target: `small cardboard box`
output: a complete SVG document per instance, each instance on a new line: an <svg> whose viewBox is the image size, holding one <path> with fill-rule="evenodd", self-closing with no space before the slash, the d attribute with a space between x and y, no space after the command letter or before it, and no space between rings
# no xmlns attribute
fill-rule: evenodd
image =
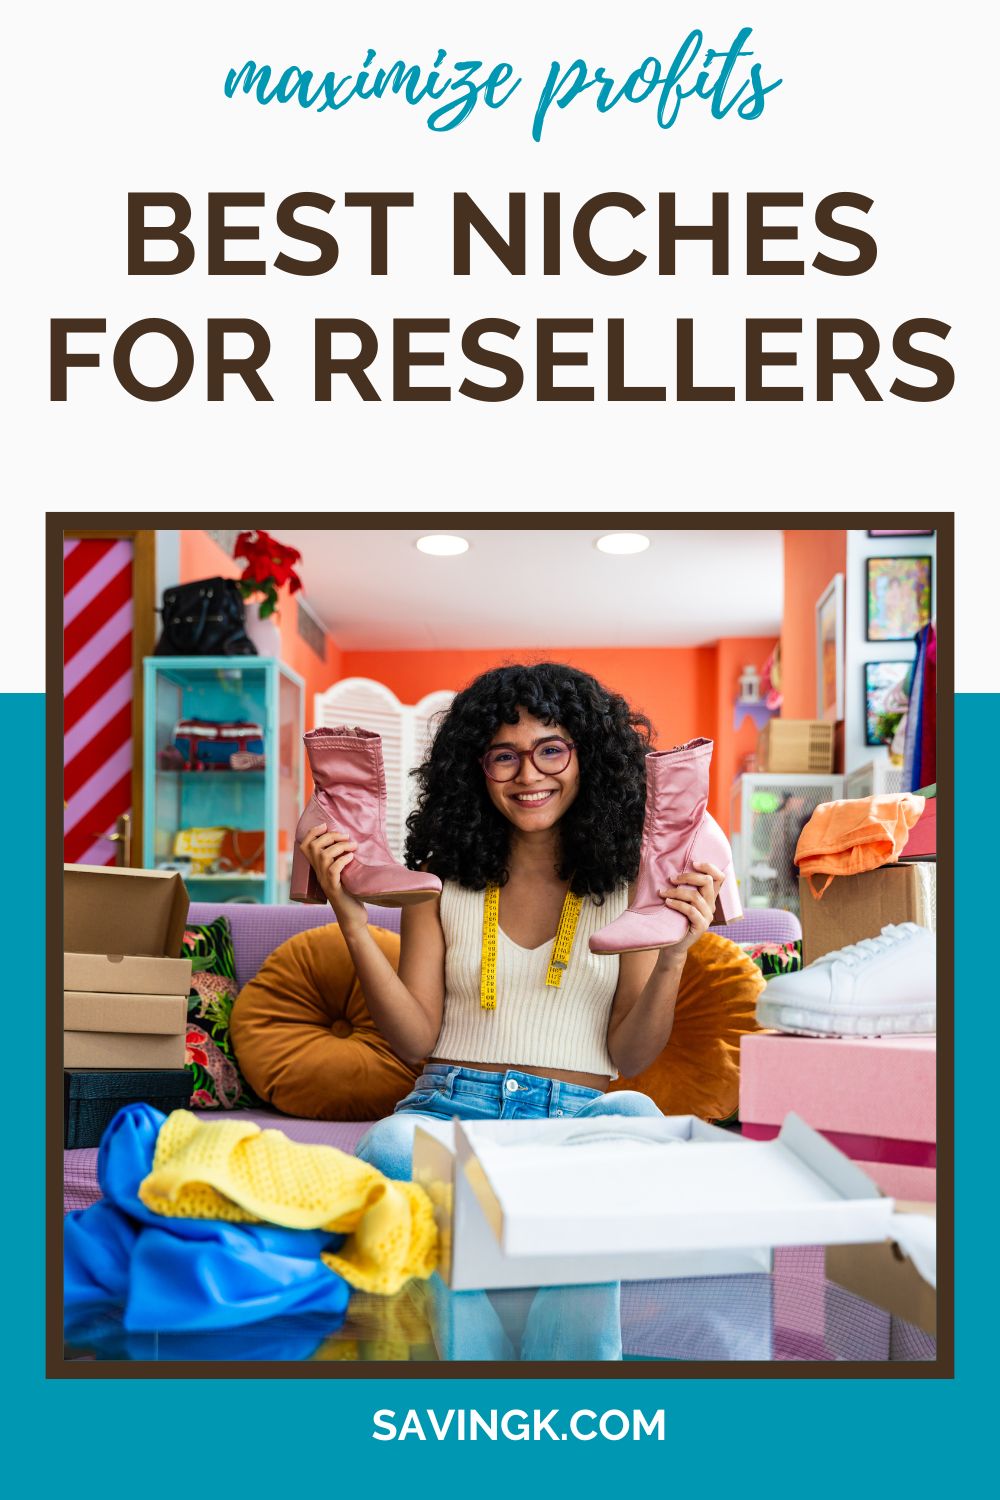
<svg viewBox="0 0 1000 1500"><path fill-rule="evenodd" d="M189 905L188 893L178 872L68 865L64 869L64 990L108 994L187 995L190 989L191 962L179 958Z"/></svg>
<svg viewBox="0 0 1000 1500"><path fill-rule="evenodd" d="M788 1119L777 1140L755 1145L688 1116L664 1118L455 1122L448 1141L416 1129L413 1176L431 1195L442 1239L442 1279L455 1290L732 1274L769 1271L773 1246L878 1241L886 1238L893 1204L849 1160L796 1117Z"/></svg>
<svg viewBox="0 0 1000 1500"><path fill-rule="evenodd" d="M740 1076L740 1121L745 1138L768 1141L777 1135L787 1115L793 1111L845 1153L888 1194L932 1202L936 1191L936 1039L933 1035L872 1038L817 1038L759 1031L741 1037Z"/></svg>
<svg viewBox="0 0 1000 1500"><path fill-rule="evenodd" d="M117 994L111 993L66 991L64 995L64 1030L71 1031L173 1034L186 1032L188 999L186 995Z"/></svg>
<svg viewBox="0 0 1000 1500"><path fill-rule="evenodd" d="M834 724L821 721L791 720L776 718L769 721L759 736L758 747L758 763L760 772L790 774L831 774L834 764Z"/></svg>
<svg viewBox="0 0 1000 1500"><path fill-rule="evenodd" d="M184 1066L186 1049L184 1032L168 1034L85 1031L64 1031L64 1067L68 1069L177 1069Z"/></svg>
<svg viewBox="0 0 1000 1500"><path fill-rule="evenodd" d="M928 1283L896 1242L891 1239L879 1244L829 1246L826 1251L826 1278L866 1301L918 1327L931 1336L937 1337L936 1289ZM897 1213L918 1213L935 1217L934 1205L898 1202L896 1206Z"/></svg>
<svg viewBox="0 0 1000 1500"><path fill-rule="evenodd" d="M807 877L800 877L800 918L803 935L803 961L810 964L828 952L879 934L885 925L909 922L935 930L936 865L927 861L885 866L862 874L835 877L819 899L815 897ZM822 886L825 876L815 876L817 886Z"/></svg>

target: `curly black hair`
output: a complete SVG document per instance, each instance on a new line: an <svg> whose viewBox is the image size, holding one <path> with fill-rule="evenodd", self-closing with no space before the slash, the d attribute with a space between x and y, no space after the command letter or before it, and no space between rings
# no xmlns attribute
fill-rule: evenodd
<svg viewBox="0 0 1000 1500"><path fill-rule="evenodd" d="M576 747L580 774L579 792L558 825L560 837L558 872L575 893L602 900L604 895L637 875L645 800L645 760L653 733L651 721L589 674L562 663L504 665L486 672L457 694L437 729L426 761L414 772L420 788L417 806L407 819L406 859L411 868L422 867L473 890L507 882L510 825L491 802L479 760L500 724L517 724L520 710L548 724L565 726Z"/></svg>

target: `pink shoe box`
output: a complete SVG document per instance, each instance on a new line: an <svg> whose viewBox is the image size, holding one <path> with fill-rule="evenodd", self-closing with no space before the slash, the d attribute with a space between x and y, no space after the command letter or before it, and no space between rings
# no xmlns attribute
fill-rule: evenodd
<svg viewBox="0 0 1000 1500"><path fill-rule="evenodd" d="M936 1037L928 1036L871 1038L815 1038L759 1031L741 1039L740 1114L742 1134L761 1141L776 1136L788 1112L794 1112L857 1162L888 1196L933 1203L936 1195Z"/></svg>
<svg viewBox="0 0 1000 1500"><path fill-rule="evenodd" d="M918 859L936 859L936 797L926 799L924 811L910 831L908 839L900 857L905 860Z"/></svg>

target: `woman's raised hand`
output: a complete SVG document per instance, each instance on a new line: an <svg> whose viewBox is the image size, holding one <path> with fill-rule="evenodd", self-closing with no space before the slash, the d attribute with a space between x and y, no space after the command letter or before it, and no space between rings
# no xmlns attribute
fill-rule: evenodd
<svg viewBox="0 0 1000 1500"><path fill-rule="evenodd" d="M299 845L315 872L341 927L347 931L367 927L368 917L365 905L346 890L341 879L343 870L353 858L357 845L346 833L329 829L324 823L312 828Z"/></svg>
<svg viewBox="0 0 1000 1500"><path fill-rule="evenodd" d="M709 862L695 862L693 869L681 873L674 884L657 891L666 906L686 917L689 923L688 935L664 951L673 958L685 952L706 932L713 920L716 904L724 879L723 873Z"/></svg>

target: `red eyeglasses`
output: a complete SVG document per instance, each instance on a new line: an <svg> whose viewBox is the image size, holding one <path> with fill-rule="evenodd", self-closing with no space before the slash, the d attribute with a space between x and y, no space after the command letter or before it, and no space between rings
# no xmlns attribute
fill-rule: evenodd
<svg viewBox="0 0 1000 1500"><path fill-rule="evenodd" d="M544 773L557 775L566 770L576 745L555 736L535 746L529 751L519 751L509 746L498 746L489 750L479 760L486 775L495 782L506 782L514 779L520 774L524 759L529 759L538 770Z"/></svg>

